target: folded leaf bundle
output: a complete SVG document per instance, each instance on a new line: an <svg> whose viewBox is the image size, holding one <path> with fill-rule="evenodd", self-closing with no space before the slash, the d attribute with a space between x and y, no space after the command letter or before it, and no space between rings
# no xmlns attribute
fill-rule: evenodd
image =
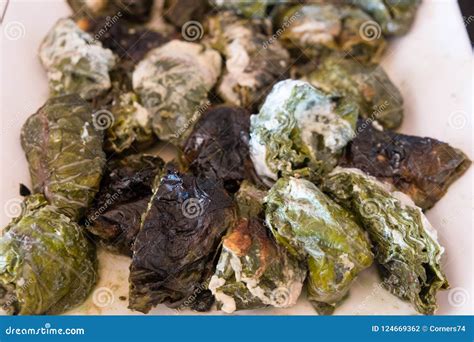
<svg viewBox="0 0 474 342"><path fill-rule="evenodd" d="M140 228L142 215L146 212L151 196L155 179L162 172L164 163L160 157L141 155L133 155L117 160L111 160L106 167L106 172L99 191L93 204L86 214L85 227L92 233L97 236L105 247L113 251L131 256L131 248Z"/></svg>
<svg viewBox="0 0 474 342"><path fill-rule="evenodd" d="M107 128L104 147L107 152L114 152L121 153L133 147L137 149L141 149L150 145L154 140L154 136L151 124L151 117L149 111L140 104L137 95L132 92L123 93L110 105L110 111L112 114L112 119L110 124Z"/></svg>
<svg viewBox="0 0 474 342"><path fill-rule="evenodd" d="M340 165L359 169L381 180L392 184L398 189L411 197L416 205L424 209L429 209L445 194L449 186L469 168L471 162L463 152L443 142L430 138L405 135L389 131L382 131L360 121L357 136L348 146Z"/></svg>
<svg viewBox="0 0 474 342"><path fill-rule="evenodd" d="M104 49L101 43L95 39L89 34L80 29L72 19L60 19L49 32L41 44L39 54L40 60L47 72L49 83L50 92L52 96L78 93L87 101L106 92L111 86L109 72L116 63L116 59L112 52L108 49Z"/></svg>
<svg viewBox="0 0 474 342"><path fill-rule="evenodd" d="M222 237L229 227L234 225L235 211L232 199L216 179L199 178L169 170L154 192L140 230L133 246L133 255L130 271L130 293L129 307L134 310L146 312L161 302L173 307L183 306L196 306L202 309L209 309L210 305L202 305L191 300L205 288L213 270L217 249ZM205 296L207 301L214 298Z"/></svg>
<svg viewBox="0 0 474 342"><path fill-rule="evenodd" d="M50 203L74 219L78 219L83 215L85 210L91 203L99 187L105 162L105 156L102 148L103 136L100 125L103 119L108 119L98 115L93 117L91 106L77 95L67 95L49 99L36 113L30 116L22 128L21 137L22 146L29 164L33 188L35 192L43 193Z"/></svg>
<svg viewBox="0 0 474 342"><path fill-rule="evenodd" d="M292 177L288 178L280 178L270 190L268 195L265 199L266 209L266 222L278 243L287 249L291 254L307 264L308 272L308 298L319 313L324 314L332 313L334 309L347 294L352 282L360 272L370 266L373 260L370 243L363 230L358 225L354 216L333 201L319 190L314 184L307 180Z"/></svg>
<svg viewBox="0 0 474 342"><path fill-rule="evenodd" d="M336 168L325 181L323 190L330 194L332 198L347 209L352 211L360 222L362 226L369 234L380 269L380 273L383 279L382 285L399 298L410 301L417 311L424 314L433 314L437 308L436 299L437 290L449 288L448 282L441 268L440 259L444 250L437 241L437 234L421 211L407 196L400 192L392 191L390 185L384 184L356 169Z"/></svg>
<svg viewBox="0 0 474 342"><path fill-rule="evenodd" d="M217 93L224 101L232 104L245 107L251 110L257 110L273 84L282 79L287 78L290 59L289 53L281 45L279 41L275 39L271 40L259 26L264 24L260 21L255 22L237 17L228 11L208 18L206 22L210 38L208 38L212 47L221 52L225 58L225 68L221 79L217 87Z"/></svg>
<svg viewBox="0 0 474 342"><path fill-rule="evenodd" d="M196 174L206 177L222 180L226 189L231 192L237 192L240 182L244 179L248 179L255 178L255 173L249 152L249 137L250 115L245 109L233 106L221 105L210 109L203 114L195 124L193 130L190 134L184 145L183 150L185 158L191 170Z"/></svg>
<svg viewBox="0 0 474 342"><path fill-rule="evenodd" d="M84 235L81 227L54 207L39 193L26 198L22 205L22 213L5 228L0 239L0 304L4 310L11 314L31 315L48 314L59 314L83 302L89 294L97 279L96 268L96 255L93 246Z"/></svg>
<svg viewBox="0 0 474 342"><path fill-rule="evenodd" d="M397 87L393 84L383 68L377 65L364 65L352 59L342 59L338 57L332 56L325 58L316 68L301 78L314 86L334 96L347 96L356 102L360 108L360 116L371 122L375 120L381 124L384 128L391 129L396 129L401 125L403 117L403 99L401 94Z"/></svg>
<svg viewBox="0 0 474 342"><path fill-rule="evenodd" d="M288 307L295 304L300 294L306 274L306 268L295 258L290 256L284 248L277 245L272 237L268 233L261 220L254 218L241 218L223 240L223 247L215 273L211 279L209 287L216 298L219 307L222 311L230 313L236 310L260 308L265 306L282 307Z"/></svg>
<svg viewBox="0 0 474 342"><path fill-rule="evenodd" d="M314 4L298 5L290 7L282 7L274 16L274 31L279 35L279 39L285 47L287 47L295 58L300 58L302 55L310 59L323 57L334 53L347 58L354 58L363 63L375 63L379 62L386 46L386 42L380 32L366 31L360 28L374 20L361 9L347 5L339 5L331 3L326 4Z"/></svg>
<svg viewBox="0 0 474 342"><path fill-rule="evenodd" d="M337 160L345 145L352 139L359 110L357 104L346 98L335 98L303 81L286 80L277 83L267 97L258 114L251 116L250 141L250 152L256 171L262 180L270 185L280 176L299 175L305 177L317 179L330 170L337 164Z"/></svg>
<svg viewBox="0 0 474 342"><path fill-rule="evenodd" d="M152 120L152 127L156 135L163 140L171 140L176 143L184 141L197 117L209 106L207 95L216 82L221 70L221 58L218 52L198 44L174 40L166 44L150 51L142 61L136 67L132 77L134 91L139 95L142 105L151 112Z"/></svg>

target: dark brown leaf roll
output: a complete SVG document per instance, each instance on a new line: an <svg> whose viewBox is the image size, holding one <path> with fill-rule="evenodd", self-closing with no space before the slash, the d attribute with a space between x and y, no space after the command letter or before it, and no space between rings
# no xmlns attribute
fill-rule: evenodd
<svg viewBox="0 0 474 342"><path fill-rule="evenodd" d="M72 10L75 17L95 18L101 16L107 17L105 16L117 17L136 22L145 22L150 19L151 12L154 0L97 0L93 1L85 0L67 0L68 3Z"/></svg>
<svg viewBox="0 0 474 342"><path fill-rule="evenodd" d="M223 106L217 106L205 112L195 125L193 130L184 145L184 156L194 174L215 178L223 180L224 186L228 191L233 193L237 191L242 180L255 178L255 174L252 162L249 155L249 127L250 123L249 114L245 109L233 106L221 105Z"/></svg>
<svg viewBox="0 0 474 342"><path fill-rule="evenodd" d="M391 183L401 191L410 196L418 206L425 210L431 208L446 192L449 186L467 170L471 163L467 156L461 151L435 139L400 134L390 131L381 131L375 128L372 124L359 122L357 136L347 148L344 156L340 163L341 166L357 168L381 180Z"/></svg>
<svg viewBox="0 0 474 342"><path fill-rule="evenodd" d="M145 212L152 194L154 178L162 172L164 164L161 158L150 155L132 155L119 160L113 160L108 163L105 176L101 184L101 188L92 206L87 213L84 225L90 232L98 237L105 247L113 251L131 256L131 247L140 228L141 218Z"/></svg>
<svg viewBox="0 0 474 342"><path fill-rule="evenodd" d="M133 256L130 271L130 294L129 308L147 313L156 304L165 303L171 307L177 307L184 303L207 283L212 273L218 246L223 235L235 223L235 211L232 199L218 182L209 178L199 178L169 169L154 193L133 247ZM193 303L194 307L199 307L198 303Z"/></svg>

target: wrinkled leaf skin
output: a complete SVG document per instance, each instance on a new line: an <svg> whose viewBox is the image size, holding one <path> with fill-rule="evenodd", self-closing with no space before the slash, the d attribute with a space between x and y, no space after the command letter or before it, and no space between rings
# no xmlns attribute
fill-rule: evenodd
<svg viewBox="0 0 474 342"><path fill-rule="evenodd" d="M262 181L270 186L280 176L295 176L304 177L318 182L322 176L333 169L336 164L344 146L352 139L359 111L358 106L349 99L333 97L303 81L286 80L277 83L267 97L258 114L251 116L250 141L250 153L255 168Z"/></svg>
<svg viewBox="0 0 474 342"><path fill-rule="evenodd" d="M160 33L146 28L142 26L137 26L122 19L118 19L112 23L110 17L100 17L95 19L87 18L82 18L77 24L83 25L86 31L99 40L105 48L109 49L120 58L120 63L125 63L130 64L130 68L138 63L145 56L147 52L166 43L168 39Z"/></svg>
<svg viewBox="0 0 474 342"><path fill-rule="evenodd" d="M198 116L201 114L203 108L209 105L208 94L216 82L221 70L221 58L217 51L197 44L177 40L173 40L166 44L150 51L136 67L132 77L134 90L140 98L141 103L151 114L153 132L162 140L169 140L180 145L185 140Z"/></svg>
<svg viewBox="0 0 474 342"><path fill-rule="evenodd" d="M103 136L101 131L95 128L93 122L92 107L77 95L67 95L50 99L36 113L29 117L22 129L21 136L21 143L28 161L34 192L43 193L50 203L74 219L78 219L83 215L85 210L91 203L99 187L105 162L105 155L102 149Z"/></svg>
<svg viewBox="0 0 474 342"><path fill-rule="evenodd" d="M400 36L406 34L409 30L416 16L417 9L421 3L421 0L399 0L395 1L387 0L351 0L354 4L362 9L372 16L380 25L384 34L390 36Z"/></svg>
<svg viewBox="0 0 474 342"><path fill-rule="evenodd" d="M360 116L370 121L377 120L385 129L396 129L401 125L403 118L403 99L401 93L381 67L377 65L364 65L351 59L342 59L338 57L328 57L322 61L315 70L302 77L314 86L334 96L345 96L351 99L359 105L360 109Z"/></svg>
<svg viewBox="0 0 474 342"><path fill-rule="evenodd" d="M132 155L121 159L108 161L105 174L99 191L93 204L86 214L85 227L93 234L97 236L105 247L112 251L131 256L131 247L140 228L142 216L145 212L152 194L154 181L156 177L160 175L165 164L161 158L149 155Z"/></svg>
<svg viewBox="0 0 474 342"><path fill-rule="evenodd" d="M68 18L64 18L59 20L48 33L40 45L39 54L40 60L47 73L51 97L70 94L78 94L86 100L91 100L106 93L111 88L111 82L109 73L116 63L116 58L111 50L103 48L101 43L95 39L88 33L84 31L72 20Z"/></svg>
<svg viewBox="0 0 474 342"><path fill-rule="evenodd" d="M295 59L303 56L310 60L322 58L331 54L335 54L343 58L355 59L359 62L365 64L378 63L386 47L386 42L382 35L368 39L360 33L360 26L374 19L358 8L346 5L327 3L323 4L311 4L283 7L274 14L273 22L274 32L281 32L279 40L290 52Z"/></svg>
<svg viewBox="0 0 474 342"><path fill-rule="evenodd" d="M233 193L238 190L240 182L244 179L257 179L249 153L249 137L250 115L245 109L232 106L218 106L212 108L202 115L195 125L193 130L184 144L183 150L185 159L193 173L205 177L219 179L223 181L225 187L229 192Z"/></svg>
<svg viewBox="0 0 474 342"><path fill-rule="evenodd" d="M290 55L277 39L269 43L269 33L270 29L264 20L249 20L241 18L229 12L224 12L207 18L205 25L207 33L206 39L212 47L219 51L224 56L226 61L221 79L217 86L217 94L227 103L244 107L253 112L257 111L265 97L275 83L288 77L288 71L290 64Z"/></svg>
<svg viewBox="0 0 474 342"><path fill-rule="evenodd" d="M294 305L300 294L306 274L306 269L303 264L288 254L286 250L276 244L272 237L268 233L261 220L257 218L241 218L223 240L223 248L216 269L209 286L213 292L220 308L228 313L238 310L259 308L267 306L284 307ZM225 297L231 304L226 303Z"/></svg>
<svg viewBox="0 0 474 342"><path fill-rule="evenodd" d="M216 180L200 178L168 170L153 194L148 210L144 217L141 229L133 246L133 256L130 271L130 294L129 308L146 313L160 302L175 307L180 305L207 281L212 273L214 258L221 238L235 220L235 209L232 199Z"/></svg>
<svg viewBox="0 0 474 342"><path fill-rule="evenodd" d="M277 241L289 251L294 256L307 263L308 271L308 297L316 309L321 314L329 314L347 294L351 284L358 274L372 264L373 258L369 241L351 213L341 207L324 194L309 180L290 178L280 178L270 190L268 195L265 199L266 209L266 222Z"/></svg>
<svg viewBox="0 0 474 342"><path fill-rule="evenodd" d="M76 306L84 301L95 284L97 278L95 249L85 236L81 227L54 207L48 204L46 199L39 193L26 198L21 216L14 219L3 231L0 243L0 303L8 313L24 315L59 314Z"/></svg>
<svg viewBox="0 0 474 342"><path fill-rule="evenodd" d="M440 259L444 250L437 241L435 232L419 208L405 196L405 200L412 203L405 204L399 200L403 194L393 192L374 178L366 175L361 170L338 168L326 179L323 188L338 203L354 213L361 225L369 234L380 269L380 273L383 279L382 285L399 298L410 301L417 311L424 314L433 314L437 308L436 297L437 290L449 288L449 284L440 266Z"/></svg>
<svg viewBox="0 0 474 342"><path fill-rule="evenodd" d="M370 125L361 127L359 122L359 132L357 136L348 146L340 164L341 166L357 168L381 180L392 184L398 189L411 197L417 206L425 210L431 208L446 192L449 186L469 168L471 162L463 152L447 144L432 138L410 136L388 131L381 131Z"/></svg>

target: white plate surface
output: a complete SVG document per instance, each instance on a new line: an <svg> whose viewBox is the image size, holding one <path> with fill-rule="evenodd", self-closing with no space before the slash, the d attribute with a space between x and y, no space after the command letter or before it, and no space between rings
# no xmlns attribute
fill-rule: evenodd
<svg viewBox="0 0 474 342"><path fill-rule="evenodd" d="M419 10L415 24L409 34L392 42L382 63L396 85L400 88L405 100L405 120L400 132L436 138L461 149L472 159L473 155L472 116L473 111L472 104L473 56L461 15L456 0L425 0ZM48 96L47 79L37 57L37 49L42 39L58 18L69 15L69 9L63 0L12 0L0 29L0 226L5 226L15 212L15 204L19 200L18 183L29 184L29 173L19 139L21 126L29 115L33 113L44 103ZM473 270L473 166L463 177L452 185L447 194L426 214L438 232L441 244L447 248L443 263L452 289L438 294L439 314L474 314ZM137 314L127 309L129 259L100 251L100 280L94 294L82 305L70 314ZM370 269L359 276L351 290L350 296L335 314L355 315L360 314L417 314L409 305L399 300L378 286L379 280L374 269ZM314 310L305 299L301 298L296 306L286 309L265 309L239 312L236 314L315 315ZM178 312L161 305L150 314L194 314L190 311Z"/></svg>

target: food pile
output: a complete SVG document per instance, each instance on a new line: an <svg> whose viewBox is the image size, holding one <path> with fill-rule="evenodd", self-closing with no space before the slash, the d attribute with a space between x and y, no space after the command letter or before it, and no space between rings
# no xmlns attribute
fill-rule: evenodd
<svg viewBox="0 0 474 342"><path fill-rule="evenodd" d="M353 280L365 269L376 263L384 287L423 314L435 313L437 292L450 286L440 264L444 248L437 242L437 234L424 215L471 164L463 152L435 139L396 133L404 118L403 96L378 64L391 38L408 32L420 1L357 0L349 1L295 1L263 0L248 2L217 0L68 0L74 15L59 20L43 40L38 53L49 82L50 98L22 127L21 142L31 173L31 191L22 186L23 212L4 229L0 242L0 304L10 314L57 314L84 302L98 280L96 246L130 257L129 308L145 313L159 304L205 312L215 308L229 313L244 309L292 306L304 291L318 313L330 315L347 296ZM165 163L155 147L165 142L178 148L178 157Z"/></svg>

